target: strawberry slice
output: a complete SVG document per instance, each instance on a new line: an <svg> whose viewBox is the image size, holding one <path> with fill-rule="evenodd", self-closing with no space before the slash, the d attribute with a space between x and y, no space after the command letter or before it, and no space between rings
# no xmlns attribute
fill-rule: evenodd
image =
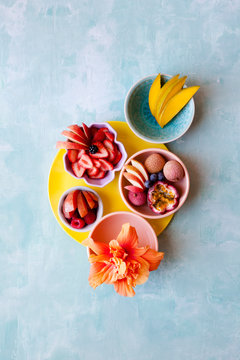
<svg viewBox="0 0 240 360"><path fill-rule="evenodd" d="M105 138L105 134L101 129L97 131L92 140L94 142L98 141L102 142Z"/></svg>
<svg viewBox="0 0 240 360"><path fill-rule="evenodd" d="M94 201L98 202L98 197L92 192L88 191L89 195L93 198Z"/></svg>
<svg viewBox="0 0 240 360"><path fill-rule="evenodd" d="M106 173L105 171L100 170L98 174L96 175L92 175L91 178L94 179L100 179L104 177Z"/></svg>
<svg viewBox="0 0 240 360"><path fill-rule="evenodd" d="M76 162L76 161L78 157L79 151L77 150L68 150L67 153L67 155L71 163L72 161L72 163Z"/></svg>
<svg viewBox="0 0 240 360"><path fill-rule="evenodd" d="M109 154L108 161L112 163L113 163L117 154L117 150L111 151L113 150L108 149Z"/></svg>
<svg viewBox="0 0 240 360"><path fill-rule="evenodd" d="M91 177L97 175L99 172L100 171L99 168L93 167L92 168L87 170L87 173L89 177Z"/></svg>
<svg viewBox="0 0 240 360"><path fill-rule="evenodd" d="M101 167L100 169L104 171L114 170L113 169L113 164L108 161L104 159L99 159L100 163L101 163Z"/></svg>
<svg viewBox="0 0 240 360"><path fill-rule="evenodd" d="M77 159L80 159L81 158L84 153L85 155L86 151L84 150L79 150L78 153Z"/></svg>
<svg viewBox="0 0 240 360"><path fill-rule="evenodd" d="M91 158L90 157L90 156L85 153L86 154L83 154L78 162L80 166L84 167L86 169L91 169L93 167L93 163Z"/></svg>
<svg viewBox="0 0 240 360"><path fill-rule="evenodd" d="M96 168L100 168L101 166L101 164L99 160L98 159L94 159L94 157L92 160L94 165Z"/></svg>
<svg viewBox="0 0 240 360"><path fill-rule="evenodd" d="M70 130L74 133L79 136L84 140L84 139L87 140L87 139L83 131L80 126L79 126L75 124L76 125L71 125L67 127Z"/></svg>
<svg viewBox="0 0 240 360"><path fill-rule="evenodd" d="M76 143L83 145L87 147L88 143L88 140L85 140L83 139L79 136L75 134L70 131L64 130L61 134L66 137L70 140Z"/></svg>
<svg viewBox="0 0 240 360"><path fill-rule="evenodd" d="M114 134L113 134L108 131L106 131L105 134L106 138L113 142L114 140Z"/></svg>
<svg viewBox="0 0 240 360"><path fill-rule="evenodd" d="M68 141L64 142L65 141L58 141L56 144L56 148L58 149L75 150L83 150L81 149L87 150L88 148L87 146L72 142Z"/></svg>
<svg viewBox="0 0 240 360"><path fill-rule="evenodd" d="M99 129L93 126L90 128L91 134L92 139L96 133L97 133Z"/></svg>
<svg viewBox="0 0 240 360"><path fill-rule="evenodd" d="M104 146L108 149L106 150L109 150L114 151L115 149L114 143L108 139L107 139L103 141Z"/></svg>
<svg viewBox="0 0 240 360"><path fill-rule="evenodd" d="M100 128L99 130L105 132L109 132L109 129L106 127L102 127L104 128Z"/></svg>
<svg viewBox="0 0 240 360"><path fill-rule="evenodd" d="M115 165L120 161L122 157L122 153L118 150L117 149L117 154L113 162L113 165Z"/></svg>
<svg viewBox="0 0 240 360"><path fill-rule="evenodd" d="M86 169L83 167L79 165L79 161L76 161L78 162L72 163L72 167L73 173L74 173L76 177L81 178L83 175Z"/></svg>
<svg viewBox="0 0 240 360"><path fill-rule="evenodd" d="M94 158L98 159L101 158L107 158L108 156L108 152L106 148L104 147L102 143L97 141L98 142L93 143L93 145L97 146L98 150L98 152L94 154L91 154L91 157Z"/></svg>
<svg viewBox="0 0 240 360"><path fill-rule="evenodd" d="M85 135L88 140L91 140L91 130L90 129L86 124L82 123L83 130Z"/></svg>

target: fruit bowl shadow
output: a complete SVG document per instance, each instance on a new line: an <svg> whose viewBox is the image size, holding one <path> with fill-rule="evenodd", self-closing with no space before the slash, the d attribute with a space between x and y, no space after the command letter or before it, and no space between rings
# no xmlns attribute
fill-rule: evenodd
<svg viewBox="0 0 240 360"><path fill-rule="evenodd" d="M77 232L87 232L93 229L93 228L98 221L102 218L103 212L103 204L102 200L96 191L93 190L88 187L81 186L77 186L71 188L64 192L60 198L58 206L58 214L60 219L65 226L70 229ZM80 229L73 228L66 219L63 213L63 203L66 197L70 192L75 190L81 190L93 192L98 198L98 207L96 215L96 220L91 224L87 225Z"/></svg>
<svg viewBox="0 0 240 360"><path fill-rule="evenodd" d="M71 163L67 155L67 151L63 158L64 166L65 171L69 173L70 175L79 180L80 179L84 179L87 184L90 185L98 187L103 187L112 181L115 177L115 173L116 171L120 171L127 158L127 154L124 146L121 142L117 141L117 132L107 123L93 123L95 124L91 124L90 128L95 127L99 129L103 127L107 127L112 134L113 132L115 138L114 142L118 147L122 155L122 157L120 161L116 164L112 171L108 171L107 175L104 178L100 179L92 179L88 177L86 173L80 178L76 177L73 171Z"/></svg>
<svg viewBox="0 0 240 360"><path fill-rule="evenodd" d="M173 210L167 212L163 214L157 214L152 211L147 204L140 206L135 206L131 204L128 198L128 190L123 187L130 185L129 181L123 176L124 168L121 170L119 178L119 189L122 199L128 208L137 214L144 217L151 219L160 219L170 215L174 213L179 210L186 200L189 192L190 185L190 181L188 171L186 167L182 161L174 154L169 151L157 148L151 148L144 150L140 151L134 154L126 161L125 165L131 164L130 163L133 158L143 164L148 156L154 153L158 153L164 157L166 161L175 160L179 162L182 166L184 170L184 176L182 180L174 183L167 181L167 182L175 187L178 191L180 196L178 206Z"/></svg>

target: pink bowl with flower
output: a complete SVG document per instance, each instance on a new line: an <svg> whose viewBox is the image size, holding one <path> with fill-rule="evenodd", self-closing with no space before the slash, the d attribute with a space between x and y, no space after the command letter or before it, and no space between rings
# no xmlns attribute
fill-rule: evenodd
<svg viewBox="0 0 240 360"><path fill-rule="evenodd" d="M143 247L148 245L152 249L158 251L158 240L156 234L153 229L149 222L140 216L134 213L126 211L119 212L114 212L107 215L101 218L96 224L88 236L94 240L94 241L103 242L108 244L111 240L116 239L121 230L123 224L128 223L135 228L138 236L138 241L139 247ZM88 249L88 254L93 251Z"/></svg>

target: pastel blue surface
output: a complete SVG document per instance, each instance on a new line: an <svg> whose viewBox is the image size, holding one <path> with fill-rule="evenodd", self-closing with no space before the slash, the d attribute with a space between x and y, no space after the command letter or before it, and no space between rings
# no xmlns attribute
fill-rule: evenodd
<svg viewBox="0 0 240 360"><path fill-rule="evenodd" d="M130 127L136 135L149 142L160 143L167 143L175 140L182 136L189 128L192 122L194 114L194 101L192 98L177 115L163 128L161 128L156 120L151 113L148 100L149 91L156 76L147 76L149 77L139 80L130 90L126 98L125 107L125 113L126 119ZM161 75L161 82L162 86L169 80L169 76Z"/></svg>
<svg viewBox="0 0 240 360"><path fill-rule="evenodd" d="M240 57L240 5L238 0L145 1L113 0L91 1L67 0L0 0L0 124L1 130L0 187L1 191L0 278L0 360L101 360L105 359L172 360L240 360L240 235L239 231L240 195L239 187L240 171L240 103L239 99ZM188 75L187 85L201 85L195 97L196 115L188 132L177 141L169 144L169 149L182 158L190 172L191 186L188 200L159 238L159 249L165 252L165 258L158 270L152 273L147 283L137 288L135 298L127 299L116 295L111 286L103 286L94 291L88 284L89 266L85 249L66 235L54 218L50 208L47 193L48 172L56 152L55 144L66 125L82 121L89 123L93 121L124 120L124 99L129 88L140 78L157 72Z"/></svg>

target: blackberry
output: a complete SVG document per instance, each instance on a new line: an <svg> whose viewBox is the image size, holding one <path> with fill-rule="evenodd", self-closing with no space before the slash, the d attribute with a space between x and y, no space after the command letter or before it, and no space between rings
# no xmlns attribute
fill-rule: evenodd
<svg viewBox="0 0 240 360"><path fill-rule="evenodd" d="M98 147L95 145L91 145L89 148L89 152L92 154L94 154L98 152Z"/></svg>

